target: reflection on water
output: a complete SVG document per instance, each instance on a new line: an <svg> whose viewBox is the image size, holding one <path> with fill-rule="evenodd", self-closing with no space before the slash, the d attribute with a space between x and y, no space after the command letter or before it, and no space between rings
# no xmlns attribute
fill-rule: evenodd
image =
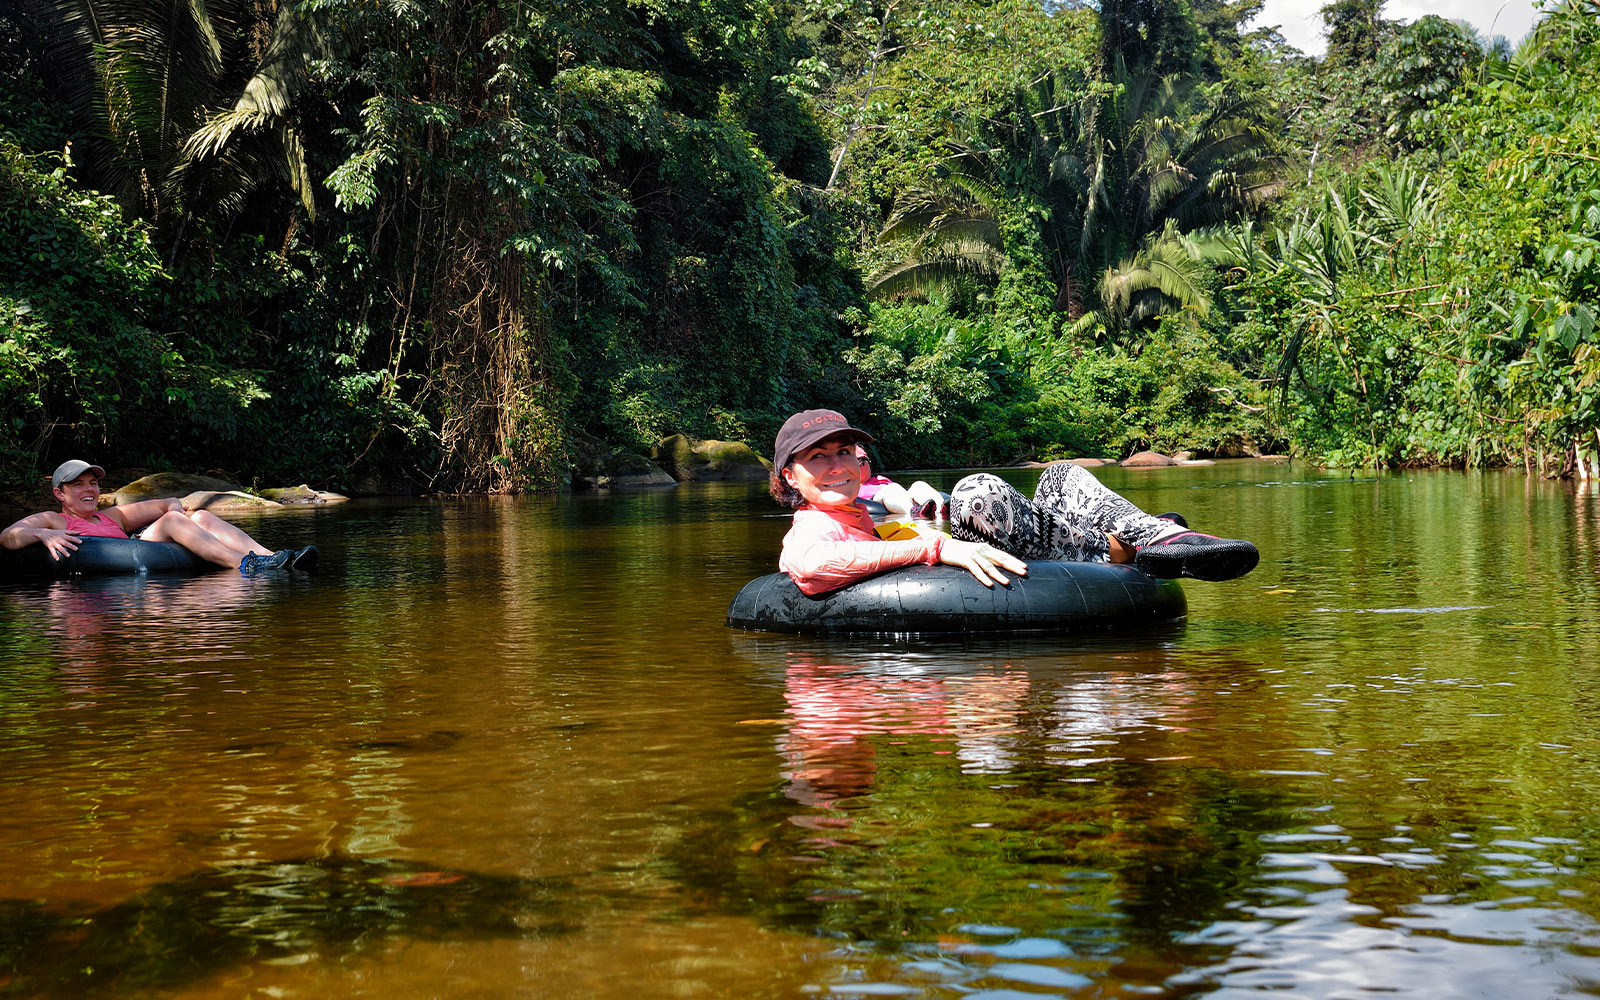
<svg viewBox="0 0 1600 1000"><path fill-rule="evenodd" d="M324 552L317 575L76 580L0 585L0 995L321 996L1244 996L1564 996L1600 991L1596 891L1600 734L1600 499L1517 476L1438 474L1354 477L1243 463L1103 474L1142 504L1259 541L1262 568L1228 585L1187 584L1189 623L1157 635L861 641L731 633L720 624L728 597L771 564L786 525L754 486L707 484L660 492L536 499L354 504L267 526Z"/></svg>
<svg viewBox="0 0 1600 1000"><path fill-rule="evenodd" d="M541 881L335 856L223 867L153 886L127 900L100 910L55 908L17 901L0 905L0 964L13 978L1 988L6 992L65 996L178 987L248 961L287 967L374 948L391 938L508 938L572 932L578 928L570 887Z"/></svg>

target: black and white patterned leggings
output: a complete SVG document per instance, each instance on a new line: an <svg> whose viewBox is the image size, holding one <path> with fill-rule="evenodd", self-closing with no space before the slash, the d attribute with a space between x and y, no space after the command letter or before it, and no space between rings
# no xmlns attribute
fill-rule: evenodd
<svg viewBox="0 0 1600 1000"><path fill-rule="evenodd" d="M1108 533L1128 544L1138 546L1183 529L1172 522L1151 516L1099 482L1093 474L1078 466L1062 463L1049 466L1041 477L1032 501L995 475L980 472L961 479L952 490L949 508L949 527L955 538L992 544L1024 559L1050 559L1087 562L1108 562L1109 553Z"/></svg>

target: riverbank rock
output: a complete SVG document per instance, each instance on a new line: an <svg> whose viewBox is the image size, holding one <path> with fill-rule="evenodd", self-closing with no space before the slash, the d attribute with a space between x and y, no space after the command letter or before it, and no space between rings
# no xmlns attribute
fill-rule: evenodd
<svg viewBox="0 0 1600 1000"><path fill-rule="evenodd" d="M1118 464L1115 460L1106 458L1078 457L1077 458L1061 459L1044 462L1032 460L1019 463L1012 467L1017 468L1041 470L1057 464L1071 464L1086 468L1094 468L1110 466L1114 466Z"/></svg>
<svg viewBox="0 0 1600 1000"><path fill-rule="evenodd" d="M1239 435L1225 437L1211 450L1214 458L1261 458L1266 457L1257 442L1250 435Z"/></svg>
<svg viewBox="0 0 1600 1000"><path fill-rule="evenodd" d="M340 494L316 490L305 484L291 487L263 489L258 492L261 497L285 506L294 505L315 505L331 503L347 502L350 498Z"/></svg>
<svg viewBox="0 0 1600 1000"><path fill-rule="evenodd" d="M595 480L596 486L615 488L674 486L677 480L648 459L636 454L620 453L607 459Z"/></svg>
<svg viewBox="0 0 1600 1000"><path fill-rule="evenodd" d="M1175 466L1181 463L1171 457L1152 451L1141 451L1122 461L1121 465L1125 468L1151 468Z"/></svg>
<svg viewBox="0 0 1600 1000"><path fill-rule="evenodd" d="M157 472L137 479L114 491L115 504L126 505L150 499L172 497L184 497L197 493L243 493L243 487L238 484L208 476L169 472Z"/></svg>
<svg viewBox="0 0 1600 1000"><path fill-rule="evenodd" d="M649 457L678 482L693 481L701 468L708 464L706 460L694 454L692 444L685 435L676 434L660 439L651 452Z"/></svg>
<svg viewBox="0 0 1600 1000"><path fill-rule="evenodd" d="M771 466L744 443L713 440L692 442L685 435L677 434L662 439L652 451L651 458L678 481L751 481L766 480Z"/></svg>
<svg viewBox="0 0 1600 1000"><path fill-rule="evenodd" d="M242 491L213 491L199 490L182 496L183 507L187 511L208 510L216 514L252 510L280 509L284 504Z"/></svg>
<svg viewBox="0 0 1600 1000"><path fill-rule="evenodd" d="M157 498L181 497L187 510L208 510L220 513L232 511L269 509L290 505L313 505L344 502L350 498L340 494L315 490L306 484L290 487L265 489L256 494L245 491L240 485L209 475L195 475L171 472L159 472L143 476L115 491L111 498L113 504L124 505Z"/></svg>
<svg viewBox="0 0 1600 1000"><path fill-rule="evenodd" d="M714 440L701 441L695 448L695 454L708 460L706 469L726 481L763 481L769 479L772 463L756 454L746 443Z"/></svg>
<svg viewBox="0 0 1600 1000"><path fill-rule="evenodd" d="M575 489L596 488L601 477L605 474L604 465L613 456L613 450L603 441L582 431L574 431L571 437L573 456L570 485Z"/></svg>

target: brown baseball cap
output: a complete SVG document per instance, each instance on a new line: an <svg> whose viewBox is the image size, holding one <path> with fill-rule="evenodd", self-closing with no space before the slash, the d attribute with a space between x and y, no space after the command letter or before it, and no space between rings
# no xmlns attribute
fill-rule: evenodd
<svg viewBox="0 0 1600 1000"><path fill-rule="evenodd" d="M836 411L828 409L814 409L797 413L786 420L776 438L773 455L774 467L779 468L787 466L796 453L827 438L841 436L856 442L870 442L875 440L870 434L852 427L844 416Z"/></svg>

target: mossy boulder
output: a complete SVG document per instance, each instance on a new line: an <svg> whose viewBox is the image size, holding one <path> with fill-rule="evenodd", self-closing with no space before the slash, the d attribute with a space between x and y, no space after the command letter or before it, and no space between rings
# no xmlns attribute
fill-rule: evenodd
<svg viewBox="0 0 1600 1000"><path fill-rule="evenodd" d="M278 508L282 505L276 501L246 492L239 485L209 476L169 472L160 472L144 476L118 489L111 499L117 505L125 505L151 499L178 497L182 499L185 509L190 511L204 509L219 513L233 511Z"/></svg>
<svg viewBox="0 0 1600 1000"><path fill-rule="evenodd" d="M243 487L238 484L208 476L171 472L157 472L135 480L115 491L114 498L117 505L125 505L151 499L174 497L184 497L197 492L234 493L243 491Z"/></svg>
<svg viewBox="0 0 1600 1000"><path fill-rule="evenodd" d="M314 505L330 503L347 502L349 498L340 494L316 490L305 483L297 486L265 489L258 491L261 497L283 505Z"/></svg>
<svg viewBox="0 0 1600 1000"><path fill-rule="evenodd" d="M709 462L695 453L693 444L684 434L675 434L662 439L655 445L650 454L650 458L677 481L681 482L707 478L699 475Z"/></svg>
<svg viewBox="0 0 1600 1000"><path fill-rule="evenodd" d="M707 440L695 445L694 454L706 460L706 471L725 481L765 481L771 472L771 463L758 455L744 442Z"/></svg>
<svg viewBox="0 0 1600 1000"><path fill-rule="evenodd" d="M651 458L678 481L753 481L766 480L771 466L744 443L713 440L693 442L683 434L677 434L662 439L652 451Z"/></svg>
<svg viewBox="0 0 1600 1000"><path fill-rule="evenodd" d="M613 449L602 440L582 431L574 431L571 437L571 442L573 449L573 466L572 473L574 486L593 486L604 473L604 465L614 454Z"/></svg>
<svg viewBox="0 0 1600 1000"><path fill-rule="evenodd" d="M606 460L595 481L597 486L619 488L676 485L676 479L654 463L640 455L629 453L619 453Z"/></svg>

